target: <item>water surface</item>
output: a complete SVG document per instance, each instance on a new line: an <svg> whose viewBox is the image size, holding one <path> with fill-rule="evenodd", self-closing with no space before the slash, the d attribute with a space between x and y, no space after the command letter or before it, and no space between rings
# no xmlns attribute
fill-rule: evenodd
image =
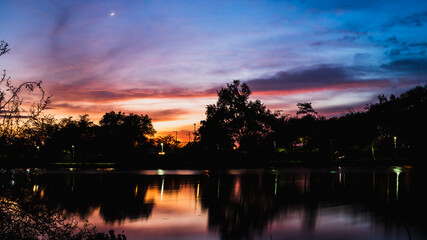
<svg viewBox="0 0 427 240"><path fill-rule="evenodd" d="M425 212L421 178L413 167L401 167L367 168L349 168L339 167L327 169L296 168L275 170L234 170L222 171L162 170L136 171L116 171L112 169L47 171L43 170L20 171L16 170L9 181L28 181L25 185L51 209L62 209L67 216L76 216L83 221L87 220L96 226L98 230L106 232L112 228L118 233L123 231L128 239L426 239L422 218ZM17 178L18 174L25 174L27 178Z"/></svg>

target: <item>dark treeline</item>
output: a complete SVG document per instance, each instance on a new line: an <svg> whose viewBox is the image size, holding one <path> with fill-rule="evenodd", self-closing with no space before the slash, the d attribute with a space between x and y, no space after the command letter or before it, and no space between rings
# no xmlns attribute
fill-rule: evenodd
<svg viewBox="0 0 427 240"><path fill-rule="evenodd" d="M240 153L262 161L273 159L280 162L303 162L311 164L338 163L361 161L370 162L377 161L412 162L421 161L426 152L427 117L426 112L427 86L418 86L398 96L392 95L388 98L383 95L378 96L378 102L367 106L363 111L352 111L339 117L326 118L317 114L311 103L307 102L297 104L298 110L296 116L287 115L280 112L272 112L258 100L254 101L249 100L250 90L246 84L235 81L218 91L218 100L216 104L207 106L206 115L206 120L201 122L201 126L199 130L199 146L202 152L221 153Z"/></svg>
<svg viewBox="0 0 427 240"><path fill-rule="evenodd" d="M398 96L392 95L388 98L381 94L377 103L367 105L363 111L353 111L339 117L327 118L320 116L309 102L297 103L297 116L290 116L279 111L273 112L258 100L249 100L250 88L244 83L235 81L218 91L218 100L216 104L208 105L205 119L196 133L196 141L183 146L172 136L154 138L155 131L148 115L118 112L108 112L96 125L86 114L74 119L70 117L58 121L50 116L36 117L16 134L9 137L3 136L0 144L2 164L30 163L43 164L55 162L75 164L84 163L114 163L126 166L153 167L161 166L166 167L196 167L213 166L226 167L243 166L247 167L276 164L324 164L364 162L415 163L426 153L426 110L427 87L418 86ZM162 156L157 155L161 150L161 143L166 154Z"/></svg>
<svg viewBox="0 0 427 240"><path fill-rule="evenodd" d="M1 146L3 159L17 162L22 161L26 162L31 161L38 163L61 162L75 163L88 162L103 162L107 161L118 162L124 161L126 162L133 161L136 156L143 158L153 151L154 141L147 138L153 136L155 131L151 123L151 119L146 115L128 114L112 111L104 115L97 125L93 123L87 114L79 116L77 120L71 117L62 119L58 121L50 116L45 116L37 118L17 135L3 141Z"/></svg>

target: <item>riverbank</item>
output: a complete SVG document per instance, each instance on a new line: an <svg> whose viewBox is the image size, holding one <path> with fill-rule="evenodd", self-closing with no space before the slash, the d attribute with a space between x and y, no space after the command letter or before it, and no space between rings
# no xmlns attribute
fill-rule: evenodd
<svg viewBox="0 0 427 240"><path fill-rule="evenodd" d="M74 168L92 169L103 168L111 168L127 170L130 169L254 169L258 168L271 169L294 167L307 167L312 168L335 167L342 166L346 167L359 166L402 166L406 165L415 166L423 166L427 164L417 158L409 159L401 159L393 158L372 160L365 158L349 158L333 159L311 154L289 156L287 155L269 155L221 154L211 154L206 156L200 155L182 155L130 157L126 159L114 159L110 158L93 160L91 159L76 161L71 160L65 161L57 161L42 159L2 159L0 162L0 168L38 168L51 169Z"/></svg>

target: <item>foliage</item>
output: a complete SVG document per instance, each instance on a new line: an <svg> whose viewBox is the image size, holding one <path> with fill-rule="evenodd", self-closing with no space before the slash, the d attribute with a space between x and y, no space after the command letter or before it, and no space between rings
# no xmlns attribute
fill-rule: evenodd
<svg viewBox="0 0 427 240"><path fill-rule="evenodd" d="M403 93L398 97L391 95L388 99L383 95L378 96L379 102L366 107L369 115L369 116L376 125L378 133L377 136L377 140L385 139L387 137L388 142L389 142L387 151L395 152L395 148L399 147L401 149L416 155L421 156L425 154L426 150L425 146L427 142L425 137L427 134L427 127L425 123L427 122L427 85L423 86L418 86ZM396 137L396 147L392 140Z"/></svg>
<svg viewBox="0 0 427 240"><path fill-rule="evenodd" d="M10 159L29 159L33 162L65 161L68 162L90 162L108 159L114 161L119 161L123 156L132 157L143 154L148 154L153 151L154 141L149 141L148 137L152 136L155 132L150 119L147 115L143 115L109 112L104 115L99 124L95 124L90 118L88 114L81 115L76 119L72 117L65 118L58 120L49 115L43 115L34 119L33 121L22 129L21 133L10 139L13 143L3 149L3 157Z"/></svg>
<svg viewBox="0 0 427 240"><path fill-rule="evenodd" d="M218 99L216 104L208 105L206 109L206 120L202 121L199 130L201 142L210 150L230 151L235 145L239 145L239 148L247 151L257 149L262 142L272 130L271 127L275 119L276 115L266 108L267 107L258 100L254 101L248 100L251 92L247 84L240 84L240 80L234 80L232 84L227 84L227 87L218 91Z"/></svg>
<svg viewBox="0 0 427 240"><path fill-rule="evenodd" d="M113 111L104 115L100 121L100 127L98 137L98 142L102 145L98 147L103 150L108 154L120 156L127 155L136 155L135 151L144 146L147 142L149 136L153 136L156 131L154 129L151 122L151 118L147 115L139 115L131 113L127 115L121 112L116 113Z"/></svg>
<svg viewBox="0 0 427 240"><path fill-rule="evenodd" d="M425 124L427 120L426 107L427 97L427 86L418 86L404 93L397 97L392 94L389 99L383 95L378 96L378 102L367 106L364 111L352 111L339 117L327 118L318 115L310 102L297 103L298 110L296 117L270 112L259 100L253 101L248 100L251 91L247 85L238 81L235 81L219 91L217 104L207 106L206 117L199 130L201 144L211 150L229 150L235 144L240 145L240 149L244 152L249 150L272 154L276 152L292 157L299 158L306 156L311 159L315 159L311 154L316 154L321 160L316 161L342 161L360 159L381 160L388 159L417 159L425 154L427 128ZM260 146L273 146L264 148Z"/></svg>
<svg viewBox="0 0 427 240"><path fill-rule="evenodd" d="M298 110L296 114L298 115L303 114L309 115L313 113L313 114L317 114L317 113L312 106L312 103L310 102L306 102L302 103L297 103Z"/></svg>
<svg viewBox="0 0 427 240"><path fill-rule="evenodd" d="M15 136L22 134L22 131L32 123L41 113L46 107L49 102L51 97L47 96L42 86L42 81L30 81L24 82L16 86L12 83L11 78L6 75L6 70L4 70L0 78L0 138L1 140L0 145L5 145L12 144ZM0 56L11 51L8 44L2 40L0 43ZM32 98L27 96L30 93L37 94ZM27 103L28 101L32 101L32 103ZM21 114L26 113L26 116Z"/></svg>
<svg viewBox="0 0 427 240"><path fill-rule="evenodd" d="M161 150L161 144L163 144L163 150L165 151L176 150L181 147L183 147L183 146L180 142L176 140L176 136L169 134L170 135L156 137L156 138L154 141L154 142L157 147L157 148Z"/></svg>
<svg viewBox="0 0 427 240"><path fill-rule="evenodd" d="M103 127L108 128L113 131L118 131L122 134L126 135L126 136L131 138L132 141L142 141L146 140L147 136L153 136L156 132L153 127L151 122L151 118L147 115L138 115L133 113L127 114L120 112L116 113L113 111L105 114L100 121L100 126Z"/></svg>

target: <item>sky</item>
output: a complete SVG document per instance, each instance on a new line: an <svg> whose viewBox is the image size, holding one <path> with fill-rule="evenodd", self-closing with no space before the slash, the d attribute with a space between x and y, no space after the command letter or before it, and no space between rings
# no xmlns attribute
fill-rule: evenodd
<svg viewBox="0 0 427 240"><path fill-rule="evenodd" d="M183 142L192 137L187 135L205 118L206 105L217 103L216 91L237 79L248 84L253 92L251 99L260 99L270 110L282 110L286 113L295 114L297 102L311 102L316 111L323 116L337 116L351 110L361 110L367 104L375 102L379 94L399 94L415 86L427 84L427 1L409 0L344 1L340 0L320 1L299 0L291 1L230 1L193 1L85 0L56 1L52 0L0 0L0 39L8 42L12 51L0 57L0 69L5 69L13 82L43 81L43 87L52 98L45 113L52 114L57 118L87 114L96 122L107 112L111 111L149 115L159 135L173 134L177 130Z"/></svg>

